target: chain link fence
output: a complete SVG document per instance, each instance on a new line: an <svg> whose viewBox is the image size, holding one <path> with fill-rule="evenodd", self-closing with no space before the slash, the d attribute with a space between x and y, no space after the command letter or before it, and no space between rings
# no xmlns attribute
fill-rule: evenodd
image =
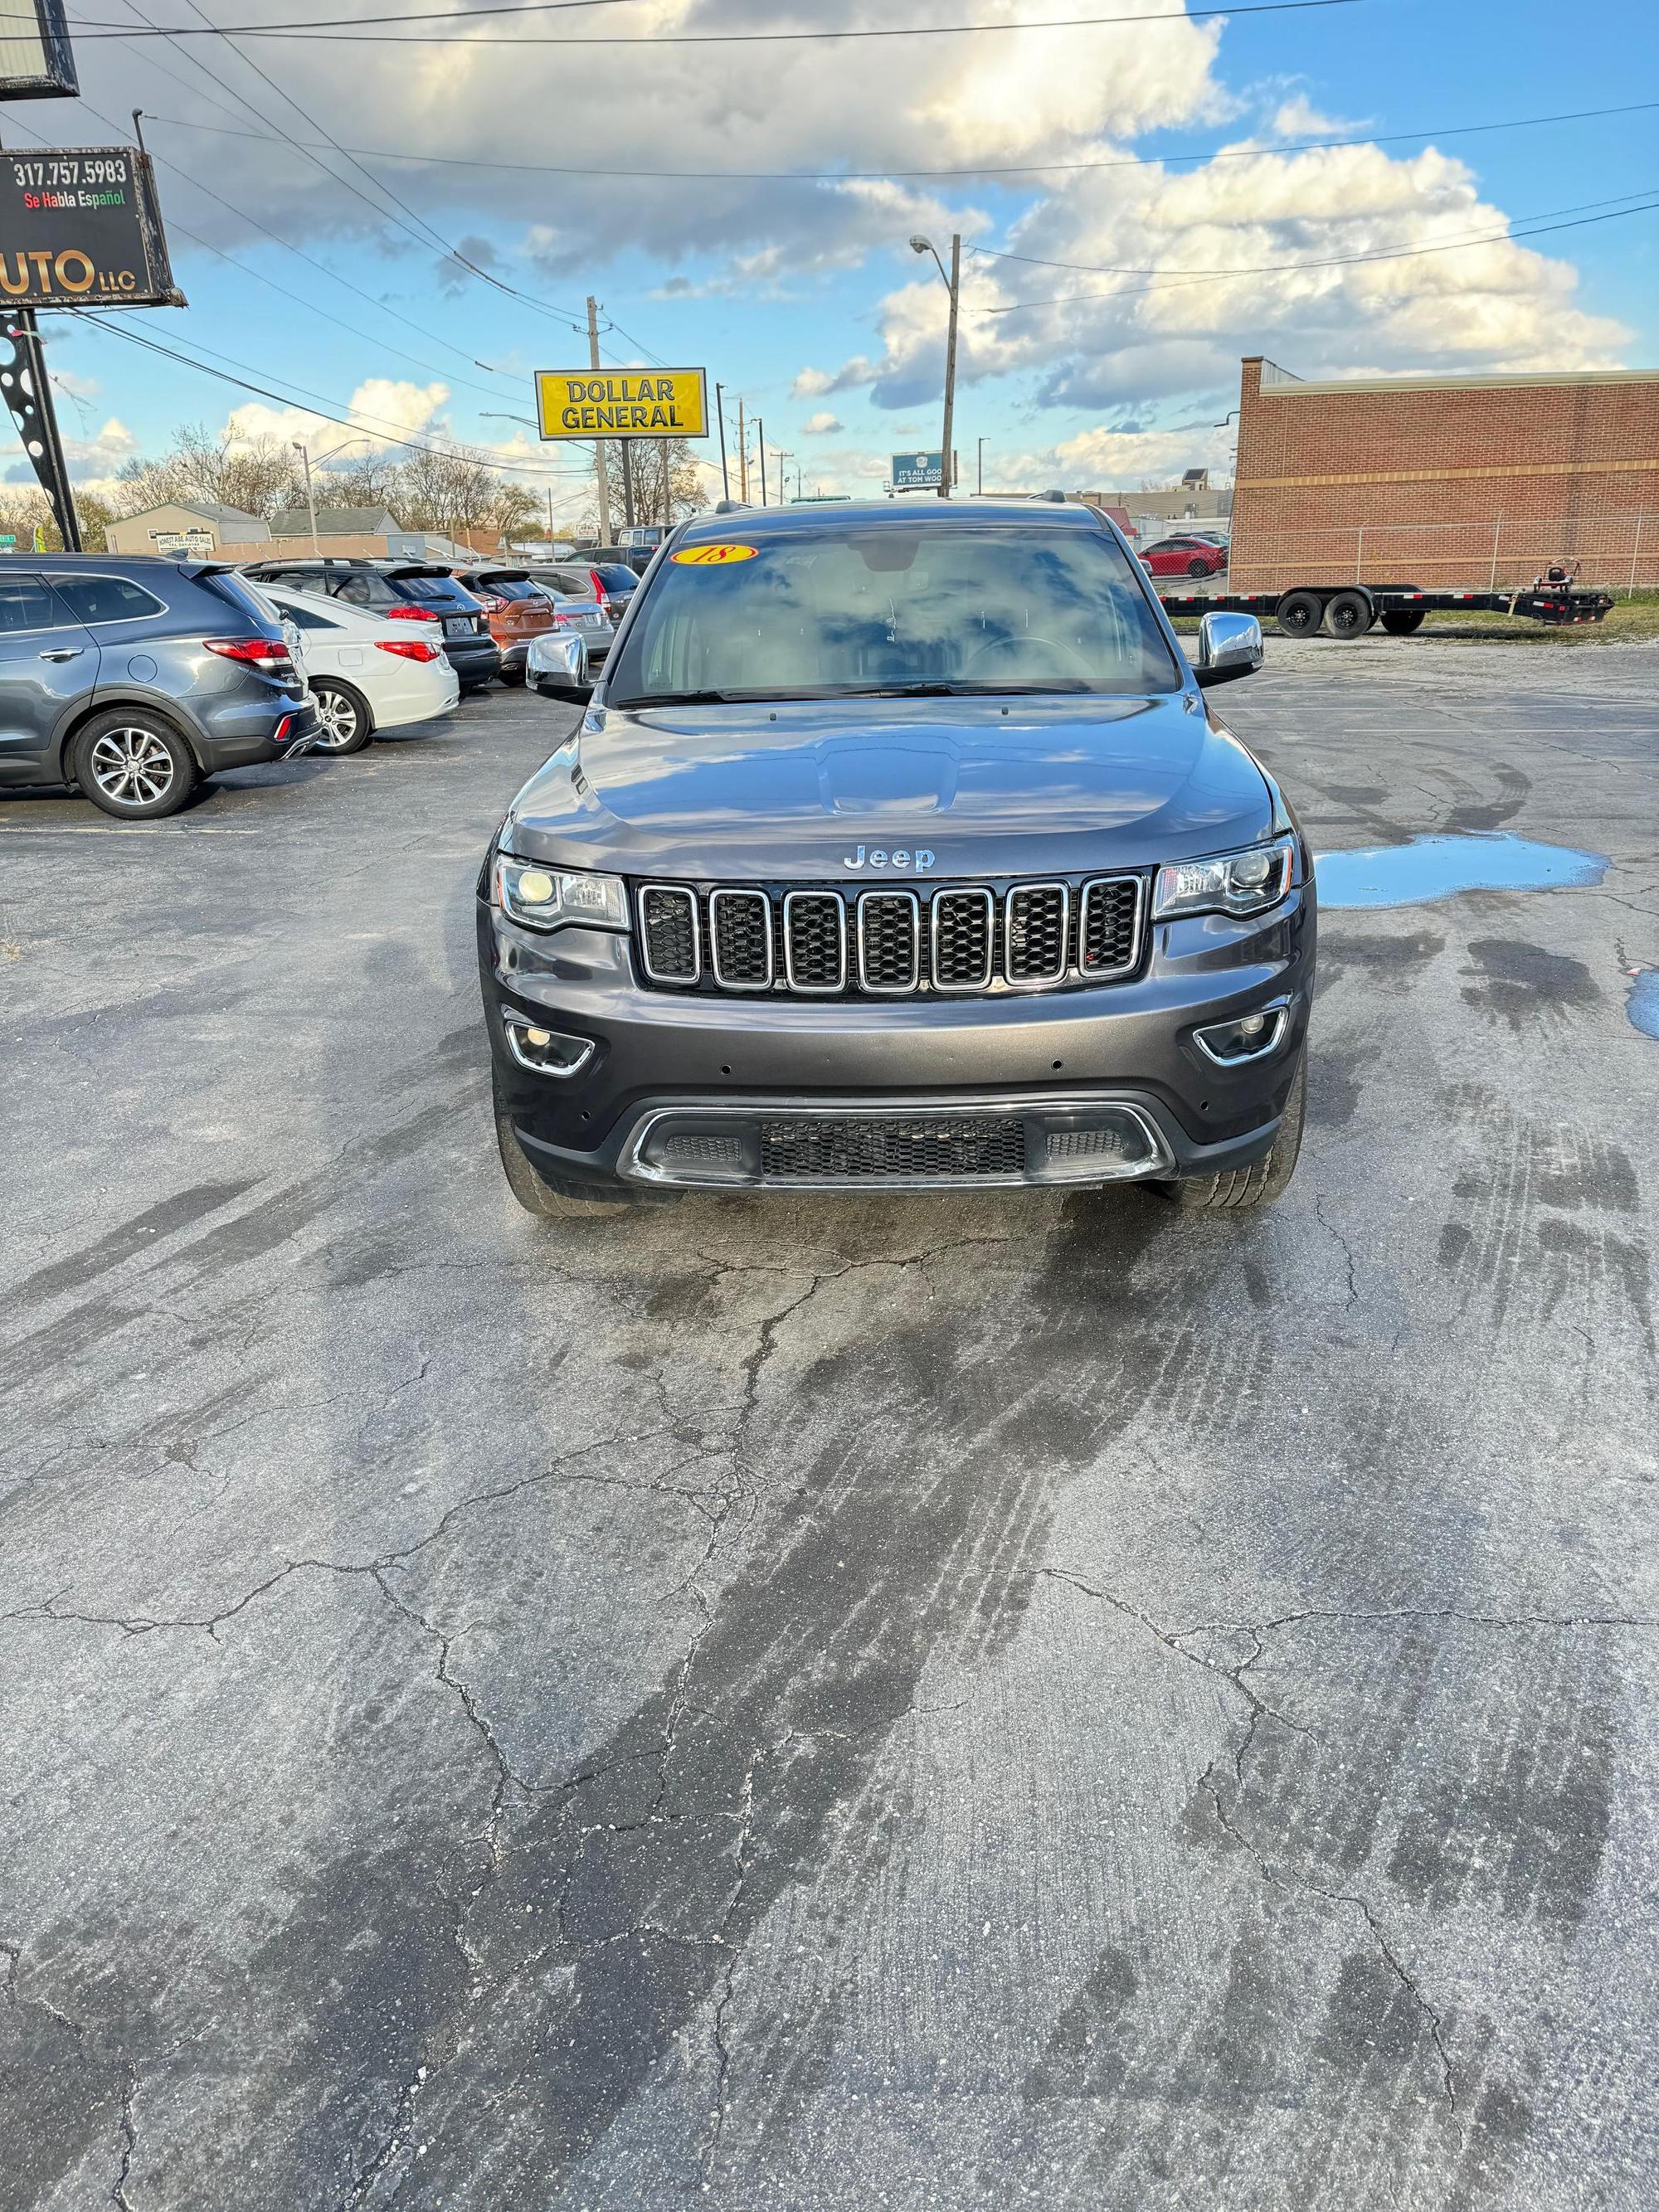
<svg viewBox="0 0 1659 2212"><path fill-rule="evenodd" d="M1227 587L1237 592L1283 591L1296 586L1343 582L1499 591L1528 586L1558 558L1576 569L1578 584L1623 593L1659 587L1659 509L1601 518L1523 518L1499 514L1489 521L1403 523L1395 521L1295 530L1261 529L1235 512Z"/></svg>

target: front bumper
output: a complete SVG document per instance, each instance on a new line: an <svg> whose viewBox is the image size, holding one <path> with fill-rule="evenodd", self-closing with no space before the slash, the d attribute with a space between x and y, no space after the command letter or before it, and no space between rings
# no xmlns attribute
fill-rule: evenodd
<svg viewBox="0 0 1659 2212"><path fill-rule="evenodd" d="M678 1166L652 1147L653 1127L724 1140L764 1117L795 1125L884 1120L921 1125L965 1115L1024 1123L1024 1165L1001 1174L969 1153L968 1169L923 1174L844 1172L832 1132L807 1139L808 1154L830 1172L788 1175L791 1188L933 1187L942 1182L1071 1183L1209 1174L1251 1164L1271 1149L1304 1045L1313 982L1315 915L1311 887L1299 887L1268 915L1241 921L1214 915L1156 924L1146 969L1133 980L1067 990L886 1000L672 994L641 987L627 937L576 927L546 934L522 928L480 900L477 916L482 984L500 1095L528 1157L564 1182L765 1186L774 1179L725 1142L685 1148ZM1194 1042L1196 1029L1283 1004L1287 1012L1273 1051L1261 1060L1218 1067ZM592 1043L580 1068L562 1079L525 1065L507 1041L512 1022ZM1109 1126L1144 1130L1146 1144L1050 1146L1049 1137ZM705 1172L723 1158L737 1172Z"/></svg>

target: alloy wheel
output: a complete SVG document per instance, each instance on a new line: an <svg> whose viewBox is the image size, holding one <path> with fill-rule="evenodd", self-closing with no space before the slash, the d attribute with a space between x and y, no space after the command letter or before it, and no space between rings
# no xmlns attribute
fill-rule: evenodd
<svg viewBox="0 0 1659 2212"><path fill-rule="evenodd" d="M333 688L319 686L314 692L316 710L320 727L319 749L338 750L349 747L358 737L361 728L361 712L349 696Z"/></svg>
<svg viewBox="0 0 1659 2212"><path fill-rule="evenodd" d="M111 801L127 805L145 805L157 802L169 792L176 777L176 765L168 747L153 732L134 725L104 732L92 746L88 765L98 787Z"/></svg>

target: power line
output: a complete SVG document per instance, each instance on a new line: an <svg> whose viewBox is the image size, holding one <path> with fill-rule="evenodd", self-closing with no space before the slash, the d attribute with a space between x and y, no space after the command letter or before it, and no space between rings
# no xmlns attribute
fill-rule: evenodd
<svg viewBox="0 0 1659 2212"><path fill-rule="evenodd" d="M338 317L308 297L294 291L264 272L215 245L179 222L173 221L167 225L171 234L185 239L244 274L250 276L297 305L346 331L382 354L389 354L411 366L495 398L502 396L492 387L484 387L452 370L421 359ZM232 204L164 156L156 155L161 165L289 252L372 306L419 331L422 328L388 307L349 279L339 275ZM81 105L116 137L120 137L120 127L80 94ZM8 118L9 127L21 131L42 146L51 143L28 126Z"/></svg>
<svg viewBox="0 0 1659 2212"><path fill-rule="evenodd" d="M1247 0L1247 4L1145 14L942 25L698 33L647 33L642 35L588 33L539 37L511 35L478 39L457 38L453 33L408 33L343 27L349 25L408 21L407 17L319 19L314 26L240 25L230 27L236 36L313 40L319 42L498 46L636 47L643 51L667 46L727 46L734 44L790 44L962 37L988 34L1182 21L1365 4L1365 0ZM92 40L122 33L109 27L77 27L77 36ZM206 33L187 29L155 35L198 36ZM479 14L516 12L510 9L467 10ZM450 14L441 19L452 24L458 19Z"/></svg>
<svg viewBox="0 0 1659 2212"><path fill-rule="evenodd" d="M969 309L981 317L1008 314L1036 307L1125 298L1197 284L1216 283L1243 274L1278 274L1414 258L1449 251L1468 250L1484 244L1503 243L1659 210L1659 198L1638 206L1617 209L1607 214L1584 216L1568 221L1537 225L1528 230L1503 232L1435 245L1373 253L1356 254L1227 270L1137 287L1117 287L1103 292L1063 295L988 308Z"/></svg>
<svg viewBox="0 0 1659 2212"><path fill-rule="evenodd" d="M330 146L343 155L375 191L395 204L410 221L368 198L348 179L326 167L313 150L307 149L309 157L334 182L346 188L382 221L389 220L425 248L434 246L473 276L552 319L573 326L574 310L557 308L492 276L447 240L392 188L376 178L342 147L325 125L307 112L257 61L243 53L195 0L186 0L210 34L221 38L242 63L301 118L311 121ZM276 128L284 142L298 147L300 143L278 124ZM224 91L233 90L220 79L212 78ZM126 1L146 23L134 0ZM164 31L160 34L170 38L176 34Z"/></svg>
<svg viewBox="0 0 1659 2212"><path fill-rule="evenodd" d="M966 249L981 257L1081 273L1157 276L1162 272L1157 265L1085 264L975 246ZM1510 217L1510 223L1542 223L1546 219L1581 213L1588 210L1620 206L1626 201L1643 198L1659 187L1655 185L1601 199ZM1187 268L1176 273L1194 277L1276 272L1286 266L1318 266L1326 264L1316 261L1291 264ZM1475 233L1439 242L1439 246L1490 241L1492 237L1509 234ZM1351 257L1358 258L1387 258L1387 250L1380 250L1377 254ZM1353 219L1339 214L1320 219L1334 222ZM1243 219L1272 222L1273 217L1251 219Z"/></svg>
<svg viewBox="0 0 1659 2212"><path fill-rule="evenodd" d="M190 368L208 377L287 408L294 408L406 450L442 459L469 458L464 447L439 447L410 436L402 427L362 410L338 411L344 404L335 400L308 404L318 397L297 384L289 392L231 374L175 348L136 332L83 309L70 309L78 320L127 343ZM501 472L544 479L588 474L586 469L572 471L489 459L483 464ZM230 361L234 357L218 355L218 359Z"/></svg>
<svg viewBox="0 0 1659 2212"><path fill-rule="evenodd" d="M588 162L562 164L518 162L357 146L340 149L368 159L527 174L685 180L835 183L892 179L965 178L1036 175L1257 159L1262 156L1482 134L1654 111L1659 101L1646 102L1454 126L1424 127L1391 133L1370 133L1352 137L1273 142L1186 153L1042 163L969 166L943 168L848 169L820 172L608 167ZM146 112L146 122L278 143L270 135Z"/></svg>

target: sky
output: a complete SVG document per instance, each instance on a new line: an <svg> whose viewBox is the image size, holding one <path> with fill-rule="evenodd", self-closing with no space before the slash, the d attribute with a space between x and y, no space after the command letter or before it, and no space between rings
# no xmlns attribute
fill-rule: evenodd
<svg viewBox="0 0 1659 2212"><path fill-rule="evenodd" d="M1659 100L1659 15L1651 0L1602 0L1584 16L1557 0L1343 0L1218 15L1181 0L572 0L512 13L421 0L394 14L387 0L74 0L70 15L83 97L0 109L8 148L112 143L141 106L185 310L112 310L104 330L68 315L42 317L72 475L94 489L185 422L388 451L410 437L486 448L562 521L583 503L582 455L536 440L531 374L586 362L585 297L598 297L607 363L701 366L764 426L773 495L781 448L792 491L878 492L894 453L939 444L947 293L933 261L908 249L913 234L963 242L956 441L965 481L993 489L1136 488L1200 465L1229 474L1241 355L1262 352L1299 375L1659 367L1655 245L1659 197L1659 109L1510 128L1522 119ZM779 40L729 34L836 28L887 32L967 24L1020 27L938 35ZM261 38L247 27L323 22L333 29ZM718 444L709 439L705 482L719 495ZM5 477L33 481L20 448Z"/></svg>

